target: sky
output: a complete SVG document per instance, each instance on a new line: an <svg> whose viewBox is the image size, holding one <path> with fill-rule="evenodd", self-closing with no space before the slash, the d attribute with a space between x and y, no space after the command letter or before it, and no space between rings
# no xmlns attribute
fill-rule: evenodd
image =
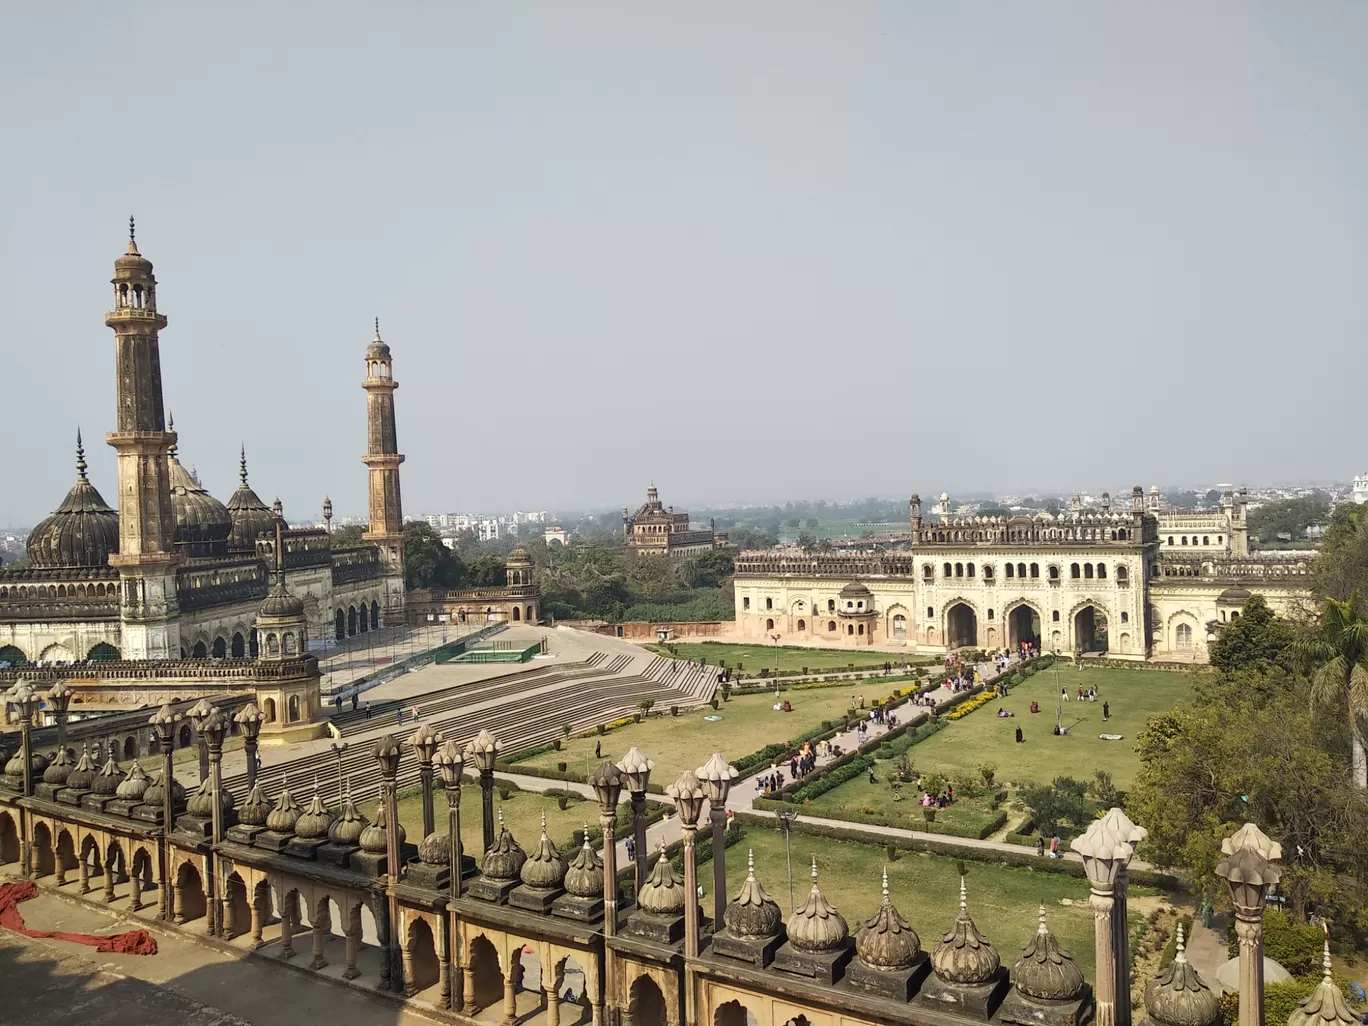
<svg viewBox="0 0 1368 1026"><path fill-rule="evenodd" d="M409 512L636 506L653 480L668 503L718 503L943 491L1068 491L1132 483L1346 479L1368 468L1362 413L1368 319L1368 4L811 2L335 3L25 3L6 10L0 94L0 271L9 293L0 422L5 443L0 522L28 523L54 508L74 479L74 433L84 431L93 482L115 501L113 335L102 323L130 213L157 274L165 396L180 435L180 456L223 501L236 485L238 445L246 444L253 487L296 520L314 520L326 494L341 515L365 514L363 354L376 316L393 351L405 506Z"/></svg>

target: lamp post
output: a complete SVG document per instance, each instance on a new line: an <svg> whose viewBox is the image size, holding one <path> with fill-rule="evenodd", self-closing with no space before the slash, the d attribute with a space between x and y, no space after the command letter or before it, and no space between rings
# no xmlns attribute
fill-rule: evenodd
<svg viewBox="0 0 1368 1026"><path fill-rule="evenodd" d="M344 800L343 773L343 755L349 746L347 742L339 743L335 741L330 744L331 749L337 760L338 790L338 807L341 808Z"/></svg>
<svg viewBox="0 0 1368 1026"><path fill-rule="evenodd" d="M714 930L720 930L726 903L725 848L726 810L725 806L731 785L738 775L737 770L726 763L720 753L714 753L707 763L695 770L695 775L708 796L712 829L714 880Z"/></svg>
<svg viewBox="0 0 1368 1026"><path fill-rule="evenodd" d="M685 926L686 1026L695 1026L696 1016L692 971L689 961L697 957L700 945L699 910L697 887L696 840L698 822L706 795L694 774L687 771L666 788L666 793L674 802L680 820L683 852L686 919Z"/></svg>
<svg viewBox="0 0 1368 1026"><path fill-rule="evenodd" d="M229 724L217 708L211 708L209 715L204 718L200 727L207 746L210 769L210 782L213 805L211 823L213 848L210 863L212 870L211 888L213 896L208 933L222 937L224 926L224 876L218 852L223 830L221 761L223 744Z"/></svg>
<svg viewBox="0 0 1368 1026"><path fill-rule="evenodd" d="M157 735L163 758L162 780L163 784L162 863L161 869L162 889L162 909L159 917L170 923L173 915L173 906L170 875L171 858L170 851L170 837L172 826L172 755L176 723L182 718L180 713L174 710L168 705L163 705L160 710L148 720Z"/></svg>
<svg viewBox="0 0 1368 1026"><path fill-rule="evenodd" d="M205 698L201 699L187 711L187 716L195 727L196 732L199 757L199 781L201 785L209 776L208 746L204 734L203 724L215 707Z"/></svg>
<svg viewBox="0 0 1368 1026"><path fill-rule="evenodd" d="M1281 878L1281 845L1269 838L1255 824L1247 823L1222 843L1223 858L1216 868L1216 873L1227 880L1236 917L1235 927L1239 945L1239 1026L1264 1026L1263 992L1263 919L1268 889Z"/></svg>
<svg viewBox="0 0 1368 1026"><path fill-rule="evenodd" d="M468 746L465 754L476 766L479 772L479 781L482 794L482 815L483 849L486 853L494 844L493 779L494 768L500 748L498 742L488 730L482 729L473 741Z"/></svg>
<svg viewBox="0 0 1368 1026"><path fill-rule="evenodd" d="M386 734L376 741L371 753L379 765L382 775L385 799L387 850L386 885L388 904L387 948L381 983L382 987L387 984L397 992L403 989L402 970L399 964L399 950L397 934L399 926L397 886L401 870L398 833L396 780L401 751L392 735Z"/></svg>
<svg viewBox="0 0 1368 1026"><path fill-rule="evenodd" d="M646 844L646 794L653 762L637 747L632 747L618 764L622 781L630 793L633 818L633 833L635 853L635 893L639 893L646 880L647 849Z"/></svg>
<svg viewBox="0 0 1368 1026"><path fill-rule="evenodd" d="M794 911L794 899L790 841L792 824L800 816L797 811L779 811L777 815L785 840L790 912L791 916Z"/></svg>
<svg viewBox="0 0 1368 1026"><path fill-rule="evenodd" d="M616 936L617 921L618 889L616 854L616 810L622 787L622 774L618 767L610 761L604 761L588 780L600 804L600 822L603 833L604 905L604 937L609 938ZM613 1007L616 991L616 955L610 950L605 950L604 997L609 1022L613 1021Z"/></svg>
<svg viewBox="0 0 1368 1026"><path fill-rule="evenodd" d="M461 783L464 761L459 747L453 740L447 740L435 754L434 761L443 781L448 808L449 876L450 907L448 921L450 931L447 941L448 958L452 964L448 976L447 1006L455 1011L460 1004L456 996L464 991L463 971L454 955L457 949L455 932L456 914L454 903L460 896L462 861L459 814Z"/></svg>
<svg viewBox="0 0 1368 1026"><path fill-rule="evenodd" d="M243 734L247 766L247 786L249 794L254 787L259 766L257 754L259 733L265 716L254 702L250 702L233 717Z"/></svg>
<svg viewBox="0 0 1368 1026"><path fill-rule="evenodd" d="M26 798L33 794L33 783L31 759L31 720L39 701L28 682L20 678L6 698L15 705L20 720L22 740L21 753L23 764L23 793ZM24 808L21 812L21 872L26 878L33 876L32 828L25 823L30 813Z"/></svg>
<svg viewBox="0 0 1368 1026"><path fill-rule="evenodd" d="M435 832L435 819L433 803L433 759L442 741L440 733L436 732L426 723L421 723L409 738L408 742L419 762L423 815L423 839Z"/></svg>
<svg viewBox="0 0 1368 1026"><path fill-rule="evenodd" d="M65 749L66 743L66 719L70 704L75 691L66 681L60 681L47 693L46 698L52 705L57 727L59 749Z"/></svg>
<svg viewBox="0 0 1368 1026"><path fill-rule="evenodd" d="M1082 857L1091 893L1090 900L1094 914L1096 958L1096 1026L1116 1026L1117 982L1116 952L1114 946L1113 917L1115 913L1115 883L1121 868L1127 864L1133 852L1133 845L1114 830L1112 825L1104 819L1094 821L1083 835L1073 840L1069 846Z"/></svg>

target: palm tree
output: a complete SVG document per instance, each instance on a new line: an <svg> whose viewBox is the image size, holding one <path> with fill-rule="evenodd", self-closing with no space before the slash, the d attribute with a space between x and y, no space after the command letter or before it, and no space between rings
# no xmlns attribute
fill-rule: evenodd
<svg viewBox="0 0 1368 1026"><path fill-rule="evenodd" d="M1368 612L1362 606L1359 594L1356 590L1344 601L1326 597L1318 628L1295 641L1292 651L1301 668L1311 676L1313 701L1325 707L1335 706L1348 714L1353 748L1352 782L1359 788L1368 787L1368 757L1365 753L1365 721L1368 717Z"/></svg>

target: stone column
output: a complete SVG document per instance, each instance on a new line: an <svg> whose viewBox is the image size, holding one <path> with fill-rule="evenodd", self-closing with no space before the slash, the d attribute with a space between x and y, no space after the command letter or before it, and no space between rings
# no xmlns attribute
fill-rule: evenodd
<svg viewBox="0 0 1368 1026"><path fill-rule="evenodd" d="M312 928L312 948L313 958L309 967L314 970L320 970L328 965L324 952L326 939L330 930L330 915L326 907L321 913L316 911Z"/></svg>
<svg viewBox="0 0 1368 1026"><path fill-rule="evenodd" d="M251 937L253 949L258 949L264 945L263 935L264 915L259 895L254 895L251 905Z"/></svg>
<svg viewBox="0 0 1368 1026"><path fill-rule="evenodd" d="M515 966L511 966L504 980L504 1017L502 1026L517 1026L518 1020L516 1012L516 1003Z"/></svg>
<svg viewBox="0 0 1368 1026"><path fill-rule="evenodd" d="M546 997L546 1026L560 1026L560 1000L558 992L558 983L553 981L553 986L545 991Z"/></svg>
<svg viewBox="0 0 1368 1026"><path fill-rule="evenodd" d="M285 959L292 959L296 954L293 947L293 938L295 913L294 900L288 896L281 907L281 957Z"/></svg>
<svg viewBox="0 0 1368 1026"><path fill-rule="evenodd" d="M89 881L90 874L88 860L84 854L80 858L78 870L78 887L79 893L83 895L89 893L91 889Z"/></svg>
<svg viewBox="0 0 1368 1026"><path fill-rule="evenodd" d="M112 855L106 857L104 869L103 892L103 902L106 904L112 904L114 900L114 891L115 861Z"/></svg>
<svg viewBox="0 0 1368 1026"><path fill-rule="evenodd" d="M380 976L376 989L385 990L391 989L392 962L389 947L389 905L387 901L380 908L376 916L377 926L377 940L382 950Z"/></svg>
<svg viewBox="0 0 1368 1026"><path fill-rule="evenodd" d="M142 888L142 881L136 868L130 875L130 894L129 907L130 911L137 912L142 908L141 896Z"/></svg>
<svg viewBox="0 0 1368 1026"><path fill-rule="evenodd" d="M1094 911L1096 956L1096 1026L1116 1026L1117 964L1112 921L1115 907L1115 876L1133 853L1133 848L1104 819L1093 822L1085 833L1071 842L1071 847L1082 856L1091 892L1090 902Z"/></svg>
<svg viewBox="0 0 1368 1026"><path fill-rule="evenodd" d="M415 980L412 946L406 943L401 946L401 960L403 984L402 992L405 997L413 997L418 991Z"/></svg>
<svg viewBox="0 0 1368 1026"><path fill-rule="evenodd" d="M184 888L178 877L172 888L172 897L173 901L172 912L172 922L176 925L183 925L186 921L184 913L185 897Z"/></svg>
<svg viewBox="0 0 1368 1026"><path fill-rule="evenodd" d="M1115 905L1112 918L1114 955L1116 982L1116 1026L1132 1026L1131 984L1128 917L1128 858L1121 866L1117 874L1113 890ZM1135 848L1147 835L1148 831L1132 822L1121 809L1113 807L1103 818L1118 836Z"/></svg>
<svg viewBox="0 0 1368 1026"><path fill-rule="evenodd" d="M1222 842L1223 857L1215 872L1227 880L1235 912L1240 964L1239 1005L1239 1026L1264 1026L1262 926L1268 888L1281 878L1281 846L1269 838L1254 824L1246 823L1231 837Z"/></svg>
<svg viewBox="0 0 1368 1026"><path fill-rule="evenodd" d="M450 1010L452 1001L451 976L451 966L448 941L449 932L445 915L439 922L438 936L436 938L438 951L439 967L440 1003L442 1008Z"/></svg>
<svg viewBox="0 0 1368 1026"><path fill-rule="evenodd" d="M475 1001L475 981L472 966L464 966L463 976L462 1013L468 1016L474 1016L478 1010Z"/></svg>
<svg viewBox="0 0 1368 1026"><path fill-rule="evenodd" d="M53 847L54 860L55 882L56 886L60 887L66 885L66 869L63 863L62 856L55 840Z"/></svg>
<svg viewBox="0 0 1368 1026"><path fill-rule="evenodd" d="M343 974L344 979L350 980L359 977L360 972L357 966L358 951L361 932L361 920L360 909L358 905L351 909L347 916L345 932L346 951L345 956L346 968Z"/></svg>

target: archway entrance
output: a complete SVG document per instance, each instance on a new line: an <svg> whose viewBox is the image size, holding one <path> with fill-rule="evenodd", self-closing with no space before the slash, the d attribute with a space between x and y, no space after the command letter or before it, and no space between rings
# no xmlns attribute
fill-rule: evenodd
<svg viewBox="0 0 1368 1026"><path fill-rule="evenodd" d="M977 617L972 608L963 603L955 603L947 612L947 640L949 649L976 646L978 637Z"/></svg>
<svg viewBox="0 0 1368 1026"><path fill-rule="evenodd" d="M344 640L346 636L346 618L344 612L339 608L335 614L335 640L340 641Z"/></svg>
<svg viewBox="0 0 1368 1026"><path fill-rule="evenodd" d="M632 1026L665 1026L667 1020L664 998L657 984L648 976L641 976L634 981L630 989L629 1015Z"/></svg>
<svg viewBox="0 0 1368 1026"><path fill-rule="evenodd" d="M485 1008L500 1003L503 999L503 978L497 952L491 942L485 936L479 936L471 943L468 972L472 974L475 1003L478 1008Z"/></svg>
<svg viewBox="0 0 1368 1026"><path fill-rule="evenodd" d="M405 994L410 997L436 984L439 979L439 962L431 930L426 921L416 918L410 925L408 941L408 963L407 968L409 977L405 982Z"/></svg>
<svg viewBox="0 0 1368 1026"><path fill-rule="evenodd" d="M1075 649L1082 652L1104 652L1108 651L1107 636L1107 619L1105 613L1090 604L1077 612L1074 621Z"/></svg>
<svg viewBox="0 0 1368 1026"><path fill-rule="evenodd" d="M1023 643L1029 643L1039 648L1041 635L1041 622L1039 614L1030 606L1024 603L1011 610L1008 619L1008 635L1009 645L1013 650Z"/></svg>
<svg viewBox="0 0 1368 1026"><path fill-rule="evenodd" d="M17 830L11 816L7 813L0 813L0 864L18 862L20 858L20 843Z"/></svg>

